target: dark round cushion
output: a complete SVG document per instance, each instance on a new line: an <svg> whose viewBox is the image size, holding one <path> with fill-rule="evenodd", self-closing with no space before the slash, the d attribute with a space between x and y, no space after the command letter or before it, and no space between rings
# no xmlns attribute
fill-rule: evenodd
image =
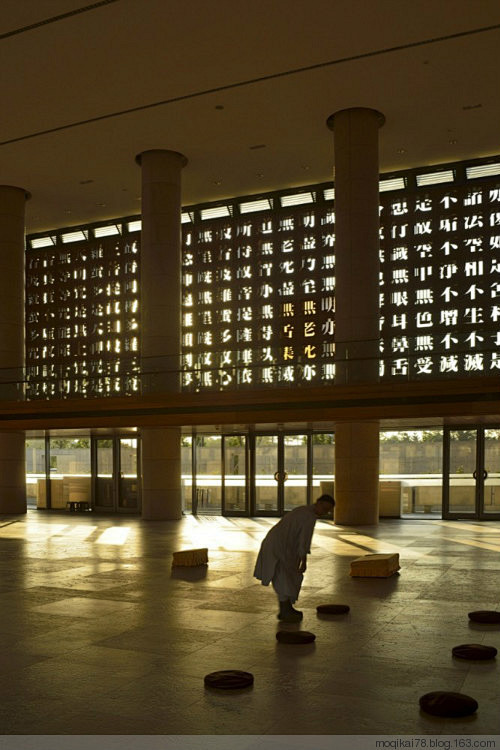
<svg viewBox="0 0 500 750"><path fill-rule="evenodd" d="M343 614L349 612L350 608L348 605L338 604L322 604L324 605L319 605L315 608L319 614Z"/></svg>
<svg viewBox="0 0 500 750"><path fill-rule="evenodd" d="M276 634L276 638L280 643L293 644L305 644L310 643L314 641L316 637L313 633L306 631L300 631L278 631Z"/></svg>
<svg viewBox="0 0 500 750"><path fill-rule="evenodd" d="M467 716L474 713L478 708L478 704L476 700L471 697L461 693L441 691L435 691L423 695L419 700L420 708L427 713L437 716L453 718Z"/></svg>
<svg viewBox="0 0 500 750"><path fill-rule="evenodd" d="M479 611L468 612L468 616L471 621L476 622L490 624L500 624L500 612L496 611L483 610Z"/></svg>
<svg viewBox="0 0 500 750"><path fill-rule="evenodd" d="M464 659L480 660L493 659L497 653L497 649L493 647L480 644L464 644L453 647L452 652L453 656Z"/></svg>
<svg viewBox="0 0 500 750"><path fill-rule="evenodd" d="M224 689L236 689L248 687L254 683L254 678L252 674L248 672L236 670L220 670L206 675L204 679L205 686L213 688Z"/></svg>

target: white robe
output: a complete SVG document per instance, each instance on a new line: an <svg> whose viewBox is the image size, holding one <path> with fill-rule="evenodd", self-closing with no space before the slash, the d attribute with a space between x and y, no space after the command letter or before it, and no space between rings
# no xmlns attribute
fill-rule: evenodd
<svg viewBox="0 0 500 750"><path fill-rule="evenodd" d="M293 602L297 600L304 575L298 571L300 561L309 553L315 524L317 518L313 505L298 507L288 513L268 532L261 545L254 572L254 577L260 580L265 587L272 581L273 587L281 601L288 598Z"/></svg>

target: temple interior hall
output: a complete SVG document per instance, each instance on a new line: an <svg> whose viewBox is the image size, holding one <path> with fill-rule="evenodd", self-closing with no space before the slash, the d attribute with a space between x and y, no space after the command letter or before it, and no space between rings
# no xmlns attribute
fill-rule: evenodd
<svg viewBox="0 0 500 750"><path fill-rule="evenodd" d="M195 736L238 737L251 750L303 736L500 736L498 660L473 661L453 657L452 647L472 643L499 648L500 626L469 621L471 610L500 610L500 166L498 74L499 0L218 0L212 4L199 0L1 0L0 21L2 115L0 133L0 736L20 748L28 735L70 738L107 735L171 737L183 749ZM332 514L317 521L299 605L305 616L299 625L279 623L275 593L252 576L261 540L280 518L324 494L336 497ZM466 718L438 718L420 709L419 697L436 690L473 696L480 707ZM351 577L351 561L369 554L399 554L400 572L385 578ZM215 692L204 687L204 674L228 668L253 673L252 689ZM209 565L172 568L173 553L207 548ZM315 643L297 646L277 643L276 632L282 629L313 631ZM349 613L332 618L317 615L318 604L346 603Z"/></svg>

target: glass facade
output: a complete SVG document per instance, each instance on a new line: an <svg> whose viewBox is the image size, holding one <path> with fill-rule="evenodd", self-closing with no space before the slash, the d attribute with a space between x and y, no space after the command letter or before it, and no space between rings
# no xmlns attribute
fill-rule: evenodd
<svg viewBox="0 0 500 750"><path fill-rule="evenodd" d="M137 513L140 509L140 494L138 468L139 442L137 436L110 436L104 437L61 434L55 433L49 436L32 438L28 437L26 441L26 478L28 505L40 509L63 510L94 510L100 512L112 512Z"/></svg>
<svg viewBox="0 0 500 750"><path fill-rule="evenodd" d="M442 509L443 475L443 430L436 429L421 431L382 431L380 435L380 512L382 516L415 516L419 517L432 516L441 517Z"/></svg>
<svg viewBox="0 0 500 750"><path fill-rule="evenodd" d="M91 460L90 439L84 438L69 438L51 437L49 441L50 473L50 508L55 509L66 509L69 503L87 503L91 506Z"/></svg>

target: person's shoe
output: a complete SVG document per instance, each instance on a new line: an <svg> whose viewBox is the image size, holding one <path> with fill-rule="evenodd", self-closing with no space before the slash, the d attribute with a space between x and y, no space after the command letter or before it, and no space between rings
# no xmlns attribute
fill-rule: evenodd
<svg viewBox="0 0 500 750"><path fill-rule="evenodd" d="M301 621L303 617L303 613L296 610L292 607L290 600L280 601L280 611L277 616L280 621L289 623Z"/></svg>
<svg viewBox="0 0 500 750"><path fill-rule="evenodd" d="M298 610L297 610L291 606L291 610L294 615L298 616L298 617L301 621L303 618L303 612Z"/></svg>

